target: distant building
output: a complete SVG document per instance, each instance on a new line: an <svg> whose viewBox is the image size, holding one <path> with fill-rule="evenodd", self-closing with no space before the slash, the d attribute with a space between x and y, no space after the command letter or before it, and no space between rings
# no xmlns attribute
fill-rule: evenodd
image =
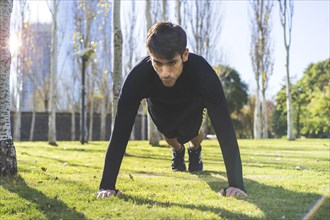
<svg viewBox="0 0 330 220"><path fill-rule="evenodd" d="M57 80L56 91L57 100L56 111L62 112L65 111L70 111L72 105L80 107L81 97L81 59L75 54L74 43L74 34L79 31L75 26L75 21L76 17L84 19L84 15L79 7L77 2L73 1L61 1L59 5L57 19L57 34L58 38L57 53L57 69L56 76ZM31 40L29 40L22 45L26 51L25 56L29 65L25 64L22 70L23 74L22 98L21 111L32 111L34 109L38 111L48 111L49 87L49 79L51 64L52 23L32 23L29 29ZM93 59L97 61L97 67L94 71L97 79L102 79L104 71L107 73L107 85L111 86L111 59L112 61L111 51L105 49L111 48L112 40L111 28L112 24L112 15L110 9L105 19L103 14L99 13L100 9L98 4L94 2L93 6L98 13L92 23L91 29L90 42L97 42ZM93 80L90 66L91 61L86 69L87 81L87 89L91 87ZM99 28L104 26L104 32ZM82 26L84 30L84 22ZM85 35L85 33L80 34Z"/></svg>
<svg viewBox="0 0 330 220"><path fill-rule="evenodd" d="M22 46L25 50L24 60L22 68L23 83L22 84L22 111L31 111L33 106L37 106L34 102L34 93L35 95L38 89L43 92L45 96L44 105L47 105L47 98L46 94L48 88L45 82L47 82L47 77L50 71L51 57L51 51L50 47L51 43L51 24L47 24L33 23L30 27L28 37L31 37L31 39L24 42ZM44 106L45 108L48 106Z"/></svg>

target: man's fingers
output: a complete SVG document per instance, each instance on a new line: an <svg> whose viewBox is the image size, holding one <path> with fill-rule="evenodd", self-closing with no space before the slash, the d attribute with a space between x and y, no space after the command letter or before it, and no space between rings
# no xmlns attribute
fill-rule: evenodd
<svg viewBox="0 0 330 220"><path fill-rule="evenodd" d="M221 189L219 192L220 195L223 196L229 197L232 196L236 197L243 196L248 196L245 192L237 188L233 187L230 187L226 189Z"/></svg>
<svg viewBox="0 0 330 220"><path fill-rule="evenodd" d="M226 196L226 194L225 189L221 189L219 192L220 195L222 196Z"/></svg>
<svg viewBox="0 0 330 220"><path fill-rule="evenodd" d="M229 187L226 191L226 195L227 197L234 196L236 195L237 191L237 189L232 187Z"/></svg>

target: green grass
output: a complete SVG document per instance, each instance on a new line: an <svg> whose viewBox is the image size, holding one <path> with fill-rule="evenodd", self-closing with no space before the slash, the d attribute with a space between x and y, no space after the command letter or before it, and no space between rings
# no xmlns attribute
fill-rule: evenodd
<svg viewBox="0 0 330 220"><path fill-rule="evenodd" d="M329 195L330 177L330 143L328 138L321 140L299 140L290 142L285 140L239 140L243 164L243 170L246 188L249 194L247 198L227 198L219 196L217 192L222 188L227 186L225 169L220 150L216 141L203 141L203 156L205 173L199 175L186 172L172 172L170 169L171 151L162 141L160 147L150 147L147 142L133 141L129 143L116 186L125 193L120 197L114 197L104 200L97 200L95 196L101 177L105 153L107 146L107 142L93 142L83 145L77 142L59 142L57 147L51 146L44 142L15 142L17 154L19 174L14 178L0 178L0 219L160 219L301 219L321 196L325 194ZM314 219L330 219L330 203L328 198L326 202L315 214ZM297 170L297 165L304 169Z"/></svg>

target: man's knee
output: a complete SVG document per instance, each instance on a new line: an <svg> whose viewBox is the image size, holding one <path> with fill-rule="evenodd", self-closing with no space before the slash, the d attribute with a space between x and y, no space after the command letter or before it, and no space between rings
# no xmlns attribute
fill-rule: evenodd
<svg viewBox="0 0 330 220"><path fill-rule="evenodd" d="M164 135L163 136L164 140L175 150L179 150L181 149L181 145L178 141L176 137L173 138L169 138Z"/></svg>

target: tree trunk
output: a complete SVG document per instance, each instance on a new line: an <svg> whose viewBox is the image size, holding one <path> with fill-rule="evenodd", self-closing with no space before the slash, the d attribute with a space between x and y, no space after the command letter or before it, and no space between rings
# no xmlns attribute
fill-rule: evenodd
<svg viewBox="0 0 330 220"><path fill-rule="evenodd" d="M267 88L269 78L272 73L273 68L273 60L271 56L272 52L270 36L271 28L270 24L272 7L273 7L273 1L258 0L260 1L251 1L252 13L252 22L251 51L251 55L253 67L255 74L256 86L257 84L254 117L254 127L253 125L254 134L253 136L255 139L266 138L268 137L268 130L267 107L266 97L265 95ZM260 95L260 91L262 95L262 101ZM260 82L261 84L261 91L260 88Z"/></svg>
<svg viewBox="0 0 330 220"><path fill-rule="evenodd" d="M73 103L71 110L71 141L75 141L76 137L75 136L76 131L75 128L75 107Z"/></svg>
<svg viewBox="0 0 330 220"><path fill-rule="evenodd" d="M141 117L141 138L142 140L146 140L147 138L146 131L145 133L146 129L145 123L147 119L146 120L146 115L147 113L145 112L146 102L144 99L141 103L140 110L139 110Z"/></svg>
<svg viewBox="0 0 330 220"><path fill-rule="evenodd" d="M114 44L114 58L113 71L112 76L113 82L112 93L113 91L112 100L112 132L114 125L115 119L117 112L118 99L119 99L120 92L122 85L122 49L123 39L121 30L120 13L120 1L114 1L113 4L113 27L114 33L113 31L114 38L113 36Z"/></svg>
<svg viewBox="0 0 330 220"><path fill-rule="evenodd" d="M254 118L254 139L260 139L261 137L261 122L260 105L260 97L259 93L260 89L259 88L259 84L257 80L257 89L255 101Z"/></svg>
<svg viewBox="0 0 330 220"><path fill-rule="evenodd" d="M17 174L17 168L16 151L13 143L11 134L10 113L10 84L9 86L10 72L11 56L10 51L8 45L10 33L10 22L11 14L13 6L13 0L2 0L0 3L0 64L0 176L12 176Z"/></svg>
<svg viewBox="0 0 330 220"><path fill-rule="evenodd" d="M145 133L146 128L145 124L146 120L146 115L143 111L142 113L141 116L141 138L142 140L146 140L146 131Z"/></svg>
<svg viewBox="0 0 330 220"><path fill-rule="evenodd" d="M145 10L146 16L147 28L147 32L151 27L152 25L151 12L151 5L150 0L146 0L146 12Z"/></svg>
<svg viewBox="0 0 330 220"><path fill-rule="evenodd" d="M181 17L181 0L176 0L176 13L178 25L182 26L180 25L182 25L181 22L182 24Z"/></svg>
<svg viewBox="0 0 330 220"><path fill-rule="evenodd" d="M205 137L206 137L209 132L209 128L208 123L209 119L208 121L208 114L207 109L204 109L203 115L204 113L204 115L202 123L201 129Z"/></svg>
<svg viewBox="0 0 330 220"><path fill-rule="evenodd" d="M17 55L17 76L16 95L15 93L16 99L15 117L14 121L15 125L14 126L14 140L16 141L20 141L21 139L21 122L22 102L22 94L23 82L22 77L23 79L22 68L22 60L23 48L19 48L20 52L21 53ZM23 26L23 22L22 20L22 24Z"/></svg>
<svg viewBox="0 0 330 220"><path fill-rule="evenodd" d="M167 4L167 1L166 0L162 0L162 9L163 7L162 14L162 21L165 22L166 21L166 17L167 7L166 8Z"/></svg>
<svg viewBox="0 0 330 220"><path fill-rule="evenodd" d="M23 71L25 50L23 46L19 48L19 52L17 55L17 73L16 92L15 96L16 100L16 108L15 117L14 124L15 122L14 129L14 140L16 141L20 141L21 139L21 121L22 103L22 99L23 79ZM25 16L25 10L26 1L21 1L20 4L20 15L21 21L20 19L21 31L20 38L21 42L25 41L27 32L24 22Z"/></svg>
<svg viewBox="0 0 330 220"><path fill-rule="evenodd" d="M292 102L291 87L289 69L289 49L287 49L287 63L286 67L287 71L286 80L286 92L287 100L286 98L287 114L287 139L289 140L293 140L295 139L293 129L293 111Z"/></svg>
<svg viewBox="0 0 330 220"><path fill-rule="evenodd" d="M301 105L302 104L298 103L298 108L296 113L297 127L297 136L299 139L300 135L300 117L301 109Z"/></svg>
<svg viewBox="0 0 330 220"><path fill-rule="evenodd" d="M148 121L148 136L149 144L153 146L158 146L160 138L159 133L149 114L148 115L147 119ZM146 13L147 27L147 31L151 28L152 24L152 20L150 12L151 8L150 4L150 0L147 0L146 3Z"/></svg>
<svg viewBox="0 0 330 220"><path fill-rule="evenodd" d="M50 84L49 105L49 110L48 129L48 143L51 145L57 146L56 141L56 93L57 67L57 9L58 5L57 1L53 0L52 15L52 29L51 60L50 80Z"/></svg>
<svg viewBox="0 0 330 220"><path fill-rule="evenodd" d="M284 44L286 51L286 96L287 118L287 139L290 140L294 140L295 138L293 130L293 112L292 103L291 86L290 79L289 64L289 60L291 40L292 21L293 11L293 1L291 0L285 0L283 1L279 1L280 7L281 19L281 23L283 28L284 40Z"/></svg>
<svg viewBox="0 0 330 220"><path fill-rule="evenodd" d="M29 141L33 141L34 137L35 123L36 113L34 105L32 108L33 108L32 111L32 117L30 129Z"/></svg>
<svg viewBox="0 0 330 220"><path fill-rule="evenodd" d="M93 131L93 123L94 107L94 100L92 97L91 102L90 111L89 116L90 114L89 127L88 140L91 141L92 141Z"/></svg>
<svg viewBox="0 0 330 220"><path fill-rule="evenodd" d="M111 66L111 59L110 61L110 62L102 62L102 73L101 88L100 90L103 95L103 97L101 101L101 105L100 124L100 140L104 141L107 137L106 136L106 129L107 115L109 104L109 91L107 83L109 77L108 77L109 69ZM112 58L112 53L111 46L112 42L108 40L104 40L110 38L109 33L106 28L107 22L106 15L101 18L103 19L102 24L102 37L104 38L102 51L104 55L108 58L106 59L110 59ZM103 13L111 13L108 9Z"/></svg>
<svg viewBox="0 0 330 220"><path fill-rule="evenodd" d="M94 107L94 91L96 76L94 75L95 71L94 65L92 63L92 69L93 75L92 84L90 100L90 111L89 115L90 113L89 124L89 141L92 141L93 131L93 123Z"/></svg>
<svg viewBox="0 0 330 220"><path fill-rule="evenodd" d="M263 129L262 133L262 137L263 139L267 139L268 137L268 123L267 106L267 102L266 98L265 91L263 91L262 109L262 126L263 124L262 129Z"/></svg>
<svg viewBox="0 0 330 220"><path fill-rule="evenodd" d="M101 102L101 106L100 123L100 140L105 140L106 138L106 124L107 108L107 103L105 97Z"/></svg>
<svg viewBox="0 0 330 220"><path fill-rule="evenodd" d="M21 100L21 92L18 94L16 94L17 99L16 102L17 103L16 108L15 117L14 124L15 122L14 131L14 140L17 141L21 141ZM19 88L18 90L20 90Z"/></svg>

